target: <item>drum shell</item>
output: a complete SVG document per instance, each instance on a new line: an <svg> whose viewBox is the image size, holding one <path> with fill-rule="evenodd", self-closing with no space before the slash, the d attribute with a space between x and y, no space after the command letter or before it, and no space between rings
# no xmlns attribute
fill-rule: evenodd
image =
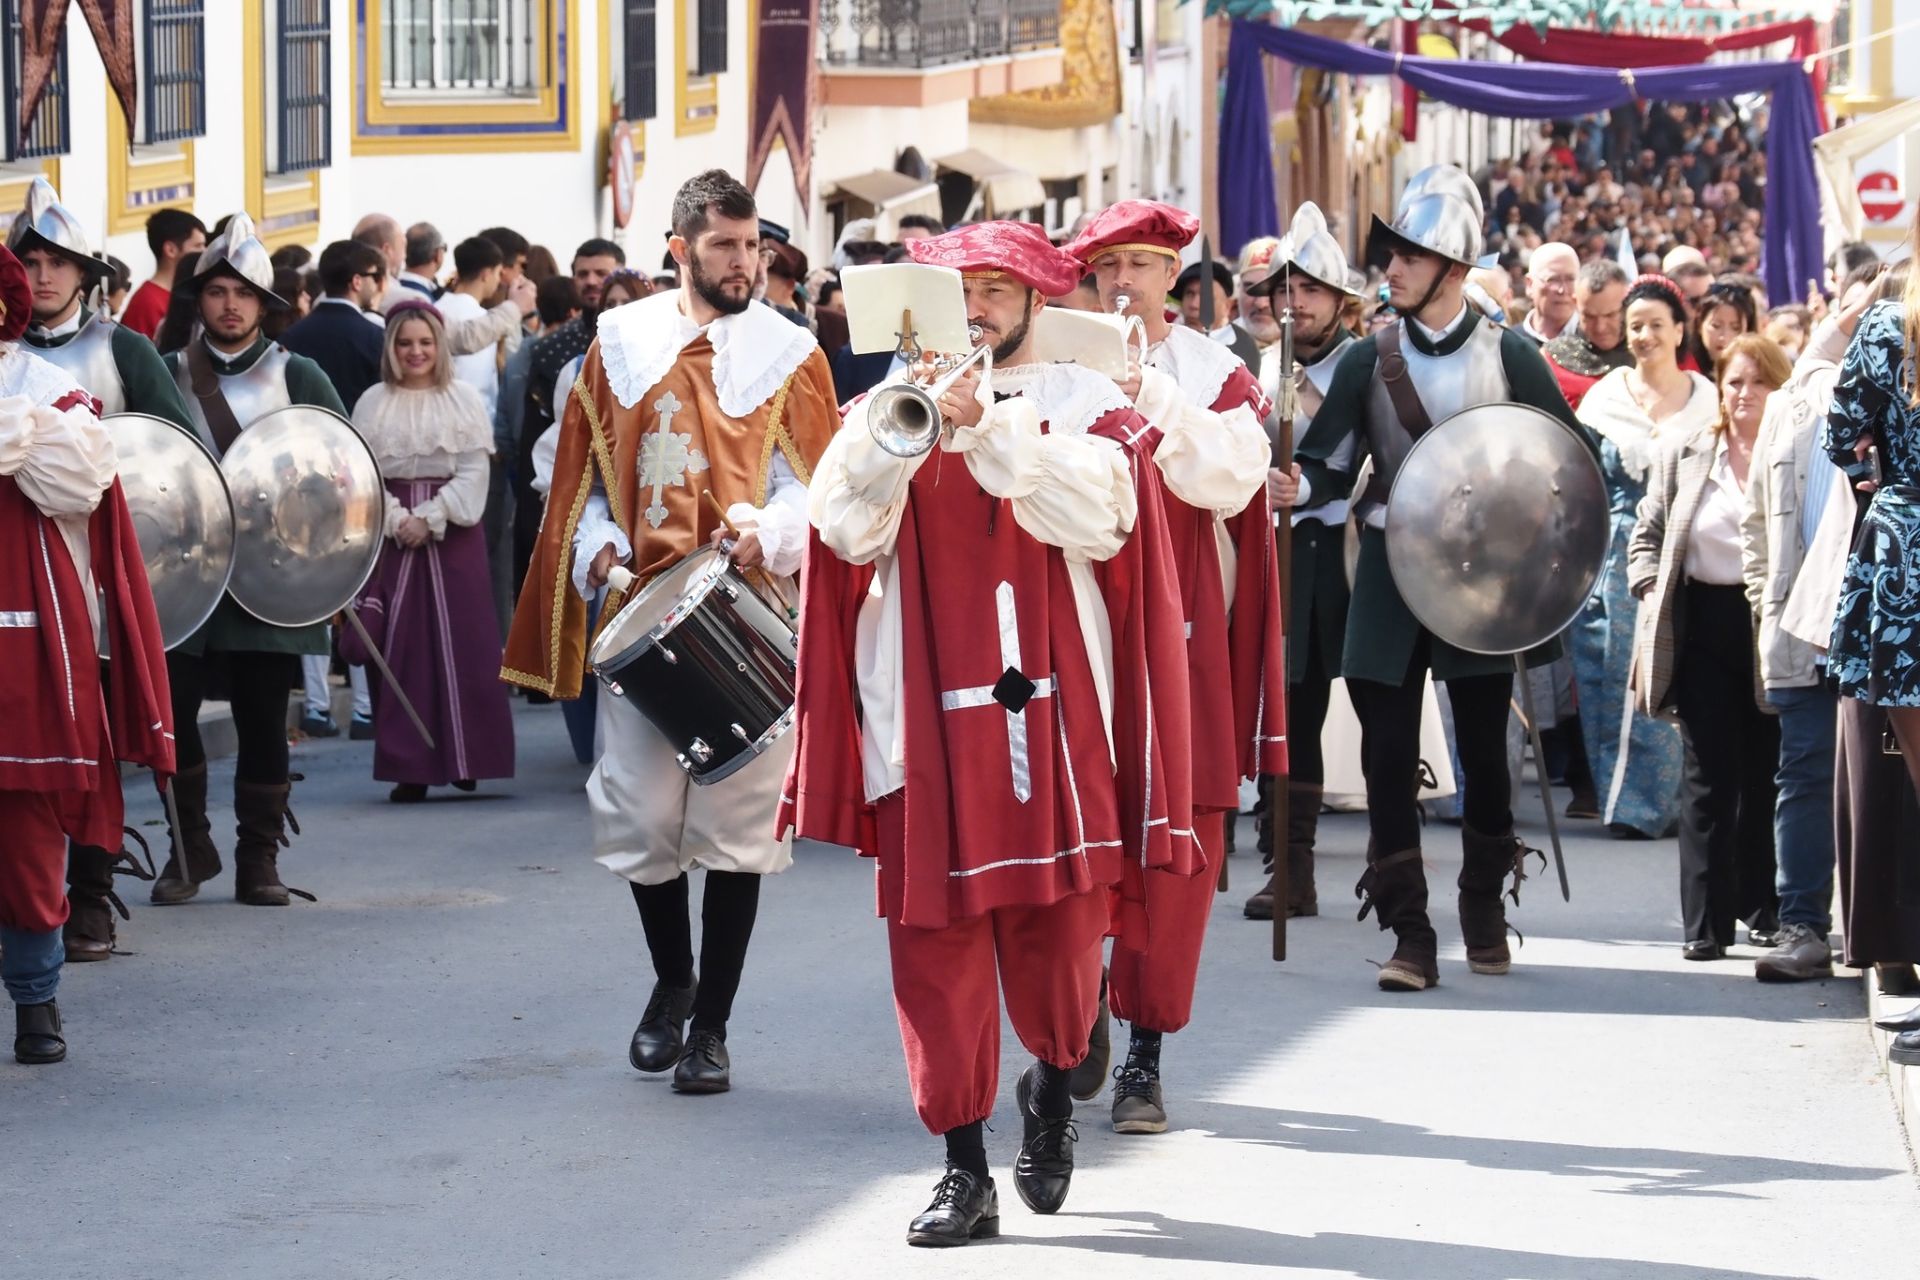
<svg viewBox="0 0 1920 1280"><path fill-rule="evenodd" d="M673 744L690 779L698 785L713 785L744 768L791 727L795 687L797 639L784 614L759 596L738 575L729 571L715 578L703 595L682 602L669 630L658 628L593 663L595 672L613 693L631 703Z"/></svg>

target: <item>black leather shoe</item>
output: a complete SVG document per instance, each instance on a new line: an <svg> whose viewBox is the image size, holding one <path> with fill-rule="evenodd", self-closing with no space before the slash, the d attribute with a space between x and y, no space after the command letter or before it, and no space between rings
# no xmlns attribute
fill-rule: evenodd
<svg viewBox="0 0 1920 1280"><path fill-rule="evenodd" d="M727 1092L730 1088L730 1060L722 1032L696 1028L690 1035L683 1055L676 1066L671 1087L676 1092L695 1094L709 1094Z"/></svg>
<svg viewBox="0 0 1920 1280"><path fill-rule="evenodd" d="M1101 1092L1109 1070L1111 1053L1110 1026L1106 973L1103 968L1099 1002L1095 1021L1090 1031L1088 1053L1084 1060L1070 1071L1069 1087L1072 1097L1079 1101L1091 1100Z"/></svg>
<svg viewBox="0 0 1920 1280"><path fill-rule="evenodd" d="M1683 947L1683 959L1691 961L1711 961L1723 958L1724 951L1717 941L1709 939L1694 939L1686 941Z"/></svg>
<svg viewBox="0 0 1920 1280"><path fill-rule="evenodd" d="M1898 1033L1920 1030L1920 1005L1916 1005L1904 1013L1876 1019L1874 1025L1883 1030Z"/></svg>
<svg viewBox="0 0 1920 1280"><path fill-rule="evenodd" d="M1920 1031L1905 1031L1894 1037L1890 1044L1888 1055L1888 1061L1893 1064L1912 1067L1920 1066Z"/></svg>
<svg viewBox="0 0 1920 1280"><path fill-rule="evenodd" d="M969 1171L950 1167L935 1188L932 1201L926 1210L911 1221L907 1235L908 1245L927 1247L949 1247L963 1245L973 1239L998 1237L999 1215L996 1187L991 1177L983 1181Z"/></svg>
<svg viewBox="0 0 1920 1280"><path fill-rule="evenodd" d="M39 1004L16 1004L16 1034L14 1053L19 1064L42 1065L63 1061L66 1056L66 1043L61 1033L61 1022L56 1001Z"/></svg>
<svg viewBox="0 0 1920 1280"><path fill-rule="evenodd" d="M629 1060L632 1066L641 1072L658 1073L673 1069L681 1059L684 1048L683 1030L690 1015L698 981L685 988L674 988L658 981L630 1042Z"/></svg>
<svg viewBox="0 0 1920 1280"><path fill-rule="evenodd" d="M1035 1062L1019 1079L1016 1096L1023 1123L1023 1145L1014 1165L1014 1178L1017 1192L1024 1203L1037 1214L1056 1213L1065 1201L1070 1186L1074 1163L1073 1146L1078 1136L1070 1116L1057 1119L1042 1118L1034 1112L1031 1101L1041 1066Z"/></svg>

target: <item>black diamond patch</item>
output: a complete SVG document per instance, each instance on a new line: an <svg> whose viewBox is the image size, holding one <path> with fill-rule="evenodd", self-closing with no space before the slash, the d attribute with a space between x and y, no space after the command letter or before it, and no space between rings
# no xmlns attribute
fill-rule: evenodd
<svg viewBox="0 0 1920 1280"><path fill-rule="evenodd" d="M1010 665L992 688L993 699L1015 714L1022 712L1037 690L1038 685Z"/></svg>

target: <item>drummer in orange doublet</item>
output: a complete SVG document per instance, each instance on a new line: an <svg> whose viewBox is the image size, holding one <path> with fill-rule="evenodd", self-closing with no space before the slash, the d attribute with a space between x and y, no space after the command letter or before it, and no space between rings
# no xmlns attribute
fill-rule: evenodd
<svg viewBox="0 0 1920 1280"><path fill-rule="evenodd" d="M605 584L612 565L627 565L643 584L724 532L703 492L708 490L742 533L732 555L740 568L785 579L797 573L807 545L806 486L839 421L828 364L811 333L750 297L760 255L758 216L750 192L721 170L691 178L675 197L672 248L684 286L605 312L564 410L547 515L511 628L502 677L563 700L579 696L588 636L587 598ZM791 843L771 835L792 735L722 782L694 787L676 760L677 748L622 697L598 698L600 756L588 784L596 859L632 884L658 979L628 1052L642 1072L674 1071L674 1089L692 1093L722 1092L731 1086L725 1031L757 910L760 878L791 865ZM698 982L692 952L687 871L706 869ZM616 590L602 604L601 620L612 619L624 601Z"/></svg>
<svg viewBox="0 0 1920 1280"><path fill-rule="evenodd" d="M1272 451L1262 423L1271 406L1256 377L1223 343L1170 321L1165 305L1184 249L1198 232L1198 220L1180 209L1148 200L1120 201L1097 215L1066 250L1095 274L1104 306L1140 318L1149 343L1144 367L1130 393L1156 430L1144 441L1161 473L1188 640L1193 721L1192 782L1198 841L1210 864L1225 856L1227 826L1237 811L1240 780L1286 772L1284 717L1286 693L1277 572L1265 484ZM1167 1128L1160 1074L1161 1038L1184 1028L1191 1016L1198 964L1218 877L1182 877L1146 872L1144 901L1153 926L1151 944L1143 951L1121 936L1114 945L1108 992L1113 1014L1131 1024L1128 1057L1116 1076L1111 1122L1119 1133L1156 1134ZM1094 1029L1094 1051L1074 1082L1075 1097L1092 1099L1103 1084L1108 1055L1104 1008Z"/></svg>
<svg viewBox="0 0 1920 1280"><path fill-rule="evenodd" d="M1035 1059L1016 1089L1024 1140L1013 1170L1019 1195L1035 1212L1054 1213L1065 1199L1073 1168L1069 1071L1084 1059L1099 992L1102 939L1113 925L1137 947L1147 944L1139 902L1113 901L1125 863L1195 873L1187 779L1188 707L1182 625L1156 470L1138 440L1149 428L1112 380L1071 364L1032 364L1031 324L1048 297L1069 293L1081 273L1033 224L994 221L913 243L915 260L961 272L969 317L993 352L991 372L962 374L938 402L950 429L931 452L904 459L873 438L868 399L852 404L808 495L816 538L808 559L796 706L799 743L780 827L876 857L879 906L886 919L895 997L916 1109L930 1132L945 1136L949 1170L907 1235L911 1244L954 1245L997 1233L999 1208L981 1133L997 1097L1001 993L1016 1034Z"/></svg>

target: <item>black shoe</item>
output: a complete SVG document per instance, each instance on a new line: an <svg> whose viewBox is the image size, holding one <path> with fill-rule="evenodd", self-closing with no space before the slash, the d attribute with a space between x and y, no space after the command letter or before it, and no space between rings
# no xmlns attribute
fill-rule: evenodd
<svg viewBox="0 0 1920 1280"><path fill-rule="evenodd" d="M1112 1107L1112 1124L1115 1132L1123 1134L1163 1134L1168 1128L1161 1083L1157 1065L1144 1065L1131 1057L1126 1064L1115 1072L1114 1100Z"/></svg>
<svg viewBox="0 0 1920 1280"><path fill-rule="evenodd" d="M1041 1064L1035 1063L1021 1075L1015 1094L1023 1122L1023 1144L1014 1166L1015 1188L1024 1203L1037 1214L1053 1214L1063 1205L1070 1187L1074 1161L1073 1146L1078 1137L1070 1116L1056 1119L1042 1118L1033 1111L1031 1100Z"/></svg>
<svg viewBox="0 0 1920 1280"><path fill-rule="evenodd" d="M411 804L424 802L428 793L428 788L425 784L409 783L398 783L390 790L389 799L392 804Z"/></svg>
<svg viewBox="0 0 1920 1280"><path fill-rule="evenodd" d="M722 1032L696 1028L689 1035L684 1053L676 1066L671 1087L676 1092L692 1094L710 1094L726 1092L730 1089L730 1059Z"/></svg>
<svg viewBox="0 0 1920 1280"><path fill-rule="evenodd" d="M630 1043L629 1059L632 1066L641 1072L658 1073L673 1069L683 1056L685 1025L691 1013L697 982L685 988L672 988L661 982L657 982Z"/></svg>
<svg viewBox="0 0 1920 1280"><path fill-rule="evenodd" d="M350 721L348 734L349 740L356 741L374 740L376 734L375 723L370 716L364 717L356 713Z"/></svg>
<svg viewBox="0 0 1920 1280"><path fill-rule="evenodd" d="M1683 959L1691 961L1711 961L1723 958L1724 950L1717 941L1709 939L1694 939L1686 942L1683 946Z"/></svg>
<svg viewBox="0 0 1920 1280"><path fill-rule="evenodd" d="M1889 1046L1888 1061L1893 1064L1905 1066L1920 1066L1920 1031L1907 1031L1895 1036Z"/></svg>
<svg viewBox="0 0 1920 1280"><path fill-rule="evenodd" d="M998 1237L999 1215L996 1187L991 1177L983 1181L969 1171L950 1167L935 1188L932 1201L926 1210L911 1221L907 1235L909 1245L928 1247L947 1247L963 1245L973 1239Z"/></svg>
<svg viewBox="0 0 1920 1280"><path fill-rule="evenodd" d="M1875 1019L1874 1025L1883 1030L1897 1034L1905 1032L1920 1030L1920 1005L1917 1005L1901 1014Z"/></svg>
<svg viewBox="0 0 1920 1280"><path fill-rule="evenodd" d="M40 1004L16 1004L16 1034L14 1053L19 1064L40 1065L62 1062L66 1056L66 1043L61 1033L61 1022L56 1001L50 1001Z"/></svg>
<svg viewBox="0 0 1920 1280"><path fill-rule="evenodd" d="M1098 1096L1104 1086L1111 1060L1110 1023L1106 976L1104 969L1096 1018L1089 1035L1089 1049L1086 1057L1070 1072L1069 1087L1072 1097L1079 1101L1086 1101Z"/></svg>
<svg viewBox="0 0 1920 1280"><path fill-rule="evenodd" d="M1776 925L1748 929L1748 942L1750 946L1770 950L1779 946L1785 939L1787 934L1785 929Z"/></svg>
<svg viewBox="0 0 1920 1280"><path fill-rule="evenodd" d="M317 713L307 709L302 714L300 726L302 732L309 738L329 738L338 737L340 730L330 714L325 712Z"/></svg>

